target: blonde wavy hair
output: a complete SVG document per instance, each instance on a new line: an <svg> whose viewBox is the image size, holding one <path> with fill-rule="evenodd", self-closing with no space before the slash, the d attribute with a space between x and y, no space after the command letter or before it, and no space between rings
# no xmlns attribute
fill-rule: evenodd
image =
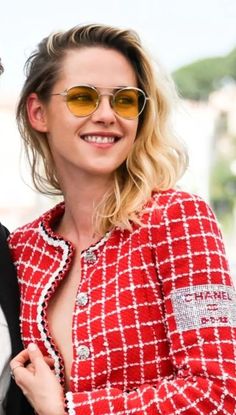
<svg viewBox="0 0 236 415"><path fill-rule="evenodd" d="M59 78L62 64L66 54L70 50L93 46L115 49L124 55L130 63L134 70L137 78L138 87L145 91L146 95L150 98L143 112L140 116L136 140L127 159L114 173L114 188L108 191L96 210L96 228L100 234L116 226L125 229L132 229L132 223L140 224L140 212L143 206L151 196L153 191L166 190L174 186L185 170L187 165L187 156L183 144L178 140L173 131L171 122L172 108L176 100L176 95L173 83L161 69L160 67L154 68L150 58L144 49L136 32L98 24L89 25L77 26L67 31L53 33L42 41L26 62L26 79L17 108L17 119L19 130L23 139L26 152L31 168L33 182L37 190L45 194L61 194L61 190L46 134L35 131L30 124L27 111L27 99L32 92L36 92L41 102L48 102L53 87Z"/></svg>

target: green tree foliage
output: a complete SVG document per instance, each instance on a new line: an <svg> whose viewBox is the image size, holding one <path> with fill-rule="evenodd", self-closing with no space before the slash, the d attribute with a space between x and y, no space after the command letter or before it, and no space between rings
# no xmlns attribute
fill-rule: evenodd
<svg viewBox="0 0 236 415"><path fill-rule="evenodd" d="M178 90L181 96L184 98L195 100L206 100L211 92L219 88L226 82L230 80L236 80L236 48L230 53L223 57L217 57L200 60L179 69L172 74Z"/></svg>
<svg viewBox="0 0 236 415"><path fill-rule="evenodd" d="M215 165L212 171L210 180L211 198L211 203L220 221L224 223L228 217L231 217L234 207L235 203L236 181L236 176L234 176L230 170L228 160L220 159Z"/></svg>
<svg viewBox="0 0 236 415"><path fill-rule="evenodd" d="M232 167L236 160L235 156L236 154L236 136L228 136L227 140L230 144L228 154L222 154L222 152L217 150L217 146L215 143L216 150L214 159L211 167L210 182L210 195L211 203L216 214L218 218L227 232L232 230L234 217L233 218L233 213L236 206L236 176L234 171Z"/></svg>

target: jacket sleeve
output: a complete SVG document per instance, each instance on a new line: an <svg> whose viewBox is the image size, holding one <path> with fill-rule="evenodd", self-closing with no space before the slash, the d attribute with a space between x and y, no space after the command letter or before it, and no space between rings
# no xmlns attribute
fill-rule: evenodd
<svg viewBox="0 0 236 415"><path fill-rule="evenodd" d="M114 414L125 415L231 415L236 414L236 304L235 293L230 277L221 234L214 215L208 205L197 196L178 196L164 210L161 221L152 227L152 244L158 275L162 282L168 340L170 345L170 354L174 370L172 378L164 378L154 386L145 384L130 392L112 388L101 389L78 393L66 392L66 406L70 415L110 415Z"/></svg>

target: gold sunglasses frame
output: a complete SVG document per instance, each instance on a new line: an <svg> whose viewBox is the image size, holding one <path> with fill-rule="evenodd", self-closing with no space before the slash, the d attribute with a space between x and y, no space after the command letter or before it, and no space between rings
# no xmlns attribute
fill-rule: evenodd
<svg viewBox="0 0 236 415"><path fill-rule="evenodd" d="M143 111L146 105L146 102L151 99L145 95L147 94L141 89L136 87L105 87L107 88L97 86L97 87L87 84L79 84L81 85L76 85L58 93L53 93L50 95L55 96L62 96L67 98L66 101L67 107L72 114L77 117L82 118L86 117L91 115L96 111L100 104L102 95L103 96L109 96L113 98L110 101L110 103L111 107L116 114L122 118L126 119L131 120L138 118L139 116ZM89 114L85 115L77 115L72 112L69 106L68 93L73 89L78 87L87 87L95 91L97 95L96 106ZM135 117L125 117L119 114L115 109L113 105L114 99L118 92L122 91L126 91L124 90L133 90L137 91L143 95L144 101L142 107L138 113ZM107 89L111 89L116 92L106 93L100 93L98 89L100 88Z"/></svg>

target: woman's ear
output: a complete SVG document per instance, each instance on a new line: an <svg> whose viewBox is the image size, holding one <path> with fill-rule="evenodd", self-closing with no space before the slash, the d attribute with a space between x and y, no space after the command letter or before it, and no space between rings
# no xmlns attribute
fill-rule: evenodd
<svg viewBox="0 0 236 415"><path fill-rule="evenodd" d="M27 101L27 112L30 124L36 130L40 132L46 132L48 131L47 124L47 118L45 112L45 104L42 103L39 99L36 93L31 93L28 98Z"/></svg>

